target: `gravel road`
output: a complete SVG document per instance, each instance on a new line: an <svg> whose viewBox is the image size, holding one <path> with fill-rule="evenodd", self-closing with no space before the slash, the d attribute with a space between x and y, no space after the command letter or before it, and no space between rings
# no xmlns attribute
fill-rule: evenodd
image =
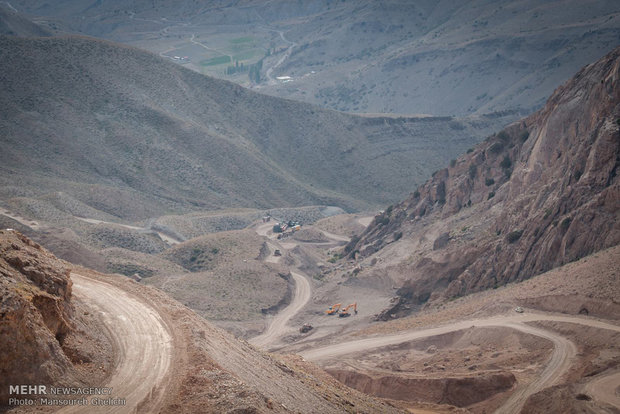
<svg viewBox="0 0 620 414"><path fill-rule="evenodd" d="M105 413L134 413L141 402L146 401L151 412L161 404L168 381L167 376L172 356L172 338L164 322L155 310L132 295L115 286L74 273L71 273L74 295L82 301L90 305L94 314L99 314L103 325L112 339L116 361L116 365L108 383L104 386L113 388L112 395L99 395L98 398L112 398L125 399L125 405L105 407ZM60 410L61 413L77 413L84 412L84 407L74 406Z"/></svg>
<svg viewBox="0 0 620 414"><path fill-rule="evenodd" d="M311 288L307 279L302 275L295 272L290 272L295 282L295 290L292 302L280 312L274 316L267 329L264 333L249 340L250 343L256 346L264 348L278 341L289 329L286 325L291 318L304 307L310 298L311 292Z"/></svg>

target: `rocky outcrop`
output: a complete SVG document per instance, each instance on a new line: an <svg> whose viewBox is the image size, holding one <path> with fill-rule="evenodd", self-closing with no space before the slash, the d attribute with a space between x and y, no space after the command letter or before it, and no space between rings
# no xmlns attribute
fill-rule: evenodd
<svg viewBox="0 0 620 414"><path fill-rule="evenodd" d="M437 229L431 248L424 248L421 241L406 261L389 269L408 278L398 293L406 303L421 304L431 300L454 297L528 278L620 242L618 215L620 208L620 184L617 176L620 157L620 47L596 63L585 67L571 80L556 90L542 110L494 135L451 163L449 167L436 172L431 179L403 201L377 216L365 233L346 248L352 258L358 252L365 258L383 251L396 240L395 234L402 233L404 241L423 240Z"/></svg>
<svg viewBox="0 0 620 414"><path fill-rule="evenodd" d="M6 404L10 385L33 384L45 384L62 379L71 380L71 364L61 347L65 337L72 329L71 318L73 311L71 300L71 282L68 268L50 253L18 232L11 230L1 230L0 236L0 405Z"/></svg>

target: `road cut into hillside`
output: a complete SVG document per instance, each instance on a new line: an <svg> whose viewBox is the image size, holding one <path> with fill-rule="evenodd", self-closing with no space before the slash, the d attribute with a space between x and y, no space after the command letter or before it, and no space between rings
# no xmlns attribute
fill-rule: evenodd
<svg viewBox="0 0 620 414"><path fill-rule="evenodd" d="M295 289L293 298L290 304L280 312L274 316L265 332L260 335L250 339L249 343L259 347L264 348L276 342L288 332L287 322L304 307L310 298L311 292L311 287L306 277L296 272L290 272L295 282Z"/></svg>
<svg viewBox="0 0 620 414"><path fill-rule="evenodd" d="M148 407L150 411L155 411L163 404L172 357L172 338L167 326L157 311L133 295L113 285L72 272L73 290L75 297L90 306L94 314L98 314L103 325L112 341L116 362L113 373L105 387L112 388L112 394L95 396L100 399L111 398L125 401L122 405L104 407L106 413L132 413L137 411L138 405L142 408ZM63 414L84 412L84 407L72 406L58 411Z"/></svg>
<svg viewBox="0 0 620 414"><path fill-rule="evenodd" d="M605 322L588 318L539 314L521 314L489 318L472 319L449 324L433 328L411 331L407 331L396 334L345 341L340 341L335 344L307 350L299 353L307 360L316 361L334 359L357 352L368 350L439 335L472 327L487 327L502 326L514 329L550 340L554 345L554 350L545 367L537 379L528 384L518 387L507 401L497 409L495 413L519 413L524 404L529 396L543 389L556 384L569 369L577 352L575 344L557 333L528 325L527 322L542 321L552 321L578 324L601 329L605 329L620 332L620 326ZM612 400L615 396L612 386L612 392L601 391L601 396L593 392L593 396L613 405ZM612 376L600 378L601 384L612 384L617 377Z"/></svg>

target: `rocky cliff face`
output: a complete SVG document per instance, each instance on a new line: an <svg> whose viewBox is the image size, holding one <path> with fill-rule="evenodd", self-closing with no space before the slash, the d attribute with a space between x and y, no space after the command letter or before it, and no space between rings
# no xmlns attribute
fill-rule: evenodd
<svg viewBox="0 0 620 414"><path fill-rule="evenodd" d="M18 232L11 230L1 230L0 236L0 405L6 404L10 385L33 384L44 384L64 378L72 380L71 363L63 351L62 346L65 337L72 329L71 317L73 312L71 301L71 281L69 277L69 271L60 260Z"/></svg>
<svg viewBox="0 0 620 414"><path fill-rule="evenodd" d="M494 135L438 172L407 199L378 215L363 235L348 245L345 251L351 256L388 258L398 245L408 253L407 259L395 264L393 258L383 269L375 265L369 274L388 273L404 281L398 293L402 299L388 314L398 314L406 304L421 304L431 299L449 298L527 278L620 242L620 185L617 175L620 158L620 47L596 63L585 67L571 80L556 90L542 110Z"/></svg>

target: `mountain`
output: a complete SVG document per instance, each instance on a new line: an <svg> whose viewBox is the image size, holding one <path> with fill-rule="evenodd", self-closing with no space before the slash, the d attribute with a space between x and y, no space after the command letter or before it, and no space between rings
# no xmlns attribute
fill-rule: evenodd
<svg viewBox="0 0 620 414"><path fill-rule="evenodd" d="M383 316L402 314L429 301L444 300L526 279L620 242L620 185L617 174L620 163L620 47L597 62L587 66L554 92L543 109L494 135L438 172L406 199L377 216L367 230L344 249L350 257L360 256L365 262L385 263L372 267L366 278L389 275L393 280L401 280L400 301Z"/></svg>
<svg viewBox="0 0 620 414"><path fill-rule="evenodd" d="M21 12L72 31L126 43L153 51L171 59L188 56L189 60L174 60L195 70L256 87L265 92L339 110L368 113L424 113L438 115L457 115L519 109L529 112L542 106L553 90L584 65L598 59L617 45L620 34L620 5L615 0L553 0L542 2L531 0L401 1L336 0L219 1L197 2L192 1L140 0L129 3L118 0L64 0L51 3L43 0L16 0L11 3ZM260 63L260 82L250 81L247 70L239 70L235 62L248 66ZM291 78L278 80L283 75Z"/></svg>
<svg viewBox="0 0 620 414"><path fill-rule="evenodd" d="M28 37L36 37L51 36L52 32L34 23L7 5L0 4L0 35L6 35Z"/></svg>
<svg viewBox="0 0 620 414"><path fill-rule="evenodd" d="M404 197L411 185L506 122L516 116L515 112L465 118L439 117L359 117L268 96L261 95L231 83L203 76L139 49L84 37L23 38L0 36L1 124L0 198L18 210L40 219L54 219L56 211L102 214L136 221L168 213L235 207L261 208L306 205L336 205L349 209L369 208Z"/></svg>

